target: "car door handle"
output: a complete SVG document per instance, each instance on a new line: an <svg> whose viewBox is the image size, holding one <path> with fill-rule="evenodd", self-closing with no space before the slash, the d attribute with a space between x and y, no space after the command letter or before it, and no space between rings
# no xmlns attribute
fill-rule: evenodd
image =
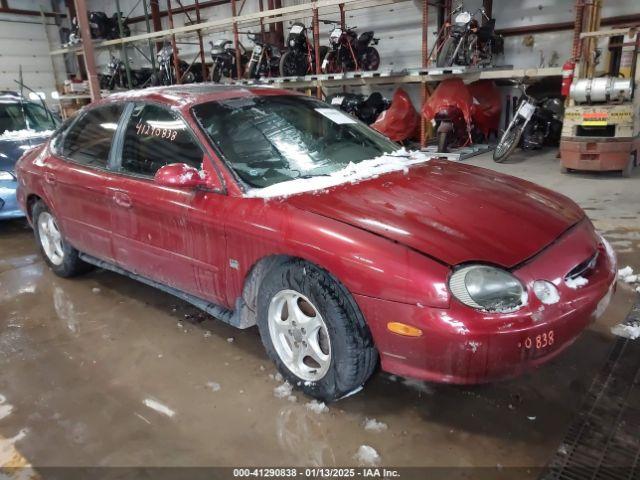
<svg viewBox="0 0 640 480"><path fill-rule="evenodd" d="M115 193L114 191L113 199L115 203L119 206L126 208L130 208L132 205L131 199L126 193L117 191Z"/></svg>
<svg viewBox="0 0 640 480"><path fill-rule="evenodd" d="M45 172L44 179L45 177L45 182L49 184L54 184L56 183L56 179L54 174L50 172Z"/></svg>

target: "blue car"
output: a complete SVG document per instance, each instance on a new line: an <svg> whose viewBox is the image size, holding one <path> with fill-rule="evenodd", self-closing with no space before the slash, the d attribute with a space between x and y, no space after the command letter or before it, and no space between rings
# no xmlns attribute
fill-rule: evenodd
<svg viewBox="0 0 640 480"><path fill-rule="evenodd" d="M16 191L17 183L15 173L15 164L25 151L46 141L57 127L58 121L42 104L29 101L16 92L0 92L0 220L25 216L19 208L16 199Z"/></svg>

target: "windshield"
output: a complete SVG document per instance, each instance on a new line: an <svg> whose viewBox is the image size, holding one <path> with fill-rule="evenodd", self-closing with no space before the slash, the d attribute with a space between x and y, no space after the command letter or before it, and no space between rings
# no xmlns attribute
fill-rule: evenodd
<svg viewBox="0 0 640 480"><path fill-rule="evenodd" d="M242 180L252 187L262 188L293 179L328 175L345 167L351 163L355 164L397 150L397 145L357 120L317 100L308 97L285 95L281 96L247 97L235 98L202 104L194 107L194 114L226 161Z"/></svg>
<svg viewBox="0 0 640 480"><path fill-rule="evenodd" d="M0 135L10 132L30 129L36 131L46 131L55 129L56 125L50 114L40 105L28 102L21 104L18 102L9 102L5 103L0 103Z"/></svg>

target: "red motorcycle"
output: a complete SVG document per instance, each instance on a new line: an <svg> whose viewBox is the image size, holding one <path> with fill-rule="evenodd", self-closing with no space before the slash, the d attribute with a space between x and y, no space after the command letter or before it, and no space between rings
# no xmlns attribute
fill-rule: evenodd
<svg viewBox="0 0 640 480"><path fill-rule="evenodd" d="M355 31L355 27L343 29L331 22L323 22L326 23L332 23L334 27L330 35L330 48L323 61L322 68L322 73L337 73L362 70L368 71L377 70L380 64L380 57L376 48L370 45L377 45L379 41L374 35L374 31L368 31L364 32L358 36Z"/></svg>
<svg viewBox="0 0 640 480"><path fill-rule="evenodd" d="M425 103L422 112L427 121L431 121L436 128L438 144L438 152L447 152L449 147L460 147L476 143L486 142L492 134L497 136L501 111L501 96L494 82L482 80L465 85L461 79L448 79L441 82Z"/></svg>

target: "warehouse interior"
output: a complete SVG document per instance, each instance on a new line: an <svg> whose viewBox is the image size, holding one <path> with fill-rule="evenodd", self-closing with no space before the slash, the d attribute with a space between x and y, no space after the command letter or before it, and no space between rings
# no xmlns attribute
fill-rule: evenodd
<svg viewBox="0 0 640 480"><path fill-rule="evenodd" d="M3 113L0 145L0 478L231 478L257 476L317 478L363 476L379 478L632 479L640 476L640 93L640 5L634 0L177 0L1 0L0 5L0 103L24 115L39 108L45 127L9 127L9 113ZM447 233L449 241L471 251L475 234L493 250L505 249L500 232L522 228L544 229L576 204L601 240L599 259L613 251L613 282L586 326L559 351L508 378L489 382L418 378L387 366L381 346L371 378L338 400L309 396L305 382L292 383L263 349L264 333L256 327L238 329L206 301L103 262L80 276L65 279L53 272L27 192L56 145L95 106L122 101L125 121L137 102L163 102L186 115L183 106L207 95L271 95L276 89L324 102L343 117L320 112L335 123L358 125L398 147L403 156L415 151L434 164L435 177L444 163L463 169L444 187L437 178L426 200L415 198L421 223L434 210L447 219L449 205L459 211L494 207L494 226L478 227L469 214L467 229L426 222L418 225ZM264 212L303 205L320 224L350 203L353 217L335 217L337 223L354 225L365 212L374 211L369 223L414 215L400 179L393 195L364 198L360 184L385 180L385 168L363 180L330 184L296 203L296 190L279 200L264 200ZM346 239L365 257L384 238L389 258L407 234L396 224L377 230L365 241ZM518 194L557 209L544 215L515 208ZM286 253L287 235L309 222L306 215L283 223L278 254ZM587 279L569 289L584 295L560 302L567 313L588 295ZM220 221L258 222L239 206L222 214ZM116 117L109 156L112 163L124 140ZM415 337L430 338L429 325L406 322L400 336L420 326ZM464 186L467 166L490 182ZM360 297L377 297L344 281L357 307ZM342 269L351 268L345 249L331 252ZM387 281L401 292L408 268ZM229 141L252 143L239 126ZM449 265L427 247L419 257ZM509 266L511 273L534 263L532 256ZM204 151L223 158L213 138ZM384 320L403 323L403 307ZM259 194L248 188L244 201L262 201ZM423 249L407 242L406 259ZM350 185L361 203L343 198ZM485 344L498 349L500 330ZM258 306L241 297L255 318ZM564 232L544 247L563 244ZM320 241L316 229L302 243ZM533 341L521 329L522 344ZM126 228L145 230L142 221ZM501 263L472 257L488 266ZM227 268L239 270L230 255ZM409 180L414 167L402 166ZM110 182L122 172L106 172ZM73 209L72 201L55 209ZM496 184L509 184L497 195Z"/></svg>

